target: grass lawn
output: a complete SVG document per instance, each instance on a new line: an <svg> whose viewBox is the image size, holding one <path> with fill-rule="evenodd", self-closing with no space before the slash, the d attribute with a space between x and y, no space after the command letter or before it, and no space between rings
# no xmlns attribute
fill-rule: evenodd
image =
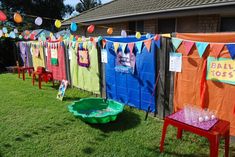
<svg viewBox="0 0 235 157"><path fill-rule="evenodd" d="M66 99L62 102L56 99L57 89L51 87L51 83L47 84L43 83L42 90L39 90L37 84L32 87L31 78L27 76L25 81L18 79L16 74L0 74L0 156L9 157L15 156L19 157L36 156L34 157L45 156L49 157L54 156L58 157L63 156L74 157L93 156L97 157L101 156L134 157L178 156L179 157L186 156L190 157L197 156L209 156L209 145L206 139L189 133L185 133L182 140L176 140L176 129L170 126L165 143L165 152L160 155L159 148L162 126L162 121L150 116L147 121L143 121L145 114L144 112L126 107L124 112L120 114L117 121L104 125L89 125L75 118L72 114L68 112L67 107L72 101L84 97L90 96L88 93L74 89L68 89L66 92ZM223 144L221 143L220 155L223 156Z"/></svg>

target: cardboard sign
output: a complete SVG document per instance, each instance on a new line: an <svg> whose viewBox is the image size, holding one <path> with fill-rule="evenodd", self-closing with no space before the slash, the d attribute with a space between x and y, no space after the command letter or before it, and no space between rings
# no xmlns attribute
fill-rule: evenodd
<svg viewBox="0 0 235 157"><path fill-rule="evenodd" d="M107 50L106 49L102 49L101 52L101 62L104 63L108 63L107 52Z"/></svg>
<svg viewBox="0 0 235 157"><path fill-rule="evenodd" d="M61 84L59 88L59 91L57 95L57 99L61 100L62 101L65 94L66 88L67 90L68 81L66 80L62 80Z"/></svg>
<svg viewBox="0 0 235 157"><path fill-rule="evenodd" d="M181 72L182 70L182 54L180 53L176 53L172 52L171 54L170 52L169 67L169 71L176 72Z"/></svg>
<svg viewBox="0 0 235 157"><path fill-rule="evenodd" d="M215 81L222 82L235 85L235 61L231 59L227 58L219 58L217 59L213 57L208 57L207 62L207 80L211 80Z"/></svg>

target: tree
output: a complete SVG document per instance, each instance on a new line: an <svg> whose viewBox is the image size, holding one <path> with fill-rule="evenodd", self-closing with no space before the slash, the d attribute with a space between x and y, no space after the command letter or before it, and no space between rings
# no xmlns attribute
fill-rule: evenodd
<svg viewBox="0 0 235 157"><path fill-rule="evenodd" d="M84 12L85 11L95 7L102 4L101 1L102 0L80 0L80 1L76 6L76 10L80 13Z"/></svg>
<svg viewBox="0 0 235 157"><path fill-rule="evenodd" d="M70 6L68 5L64 5L64 0L9 0L0 0L1 4L0 5L0 9L5 11L5 13L7 13L8 18L8 22L4 23L7 25L11 25L14 24L17 28L25 30L26 29L34 29L39 28L39 27L34 24L35 17L31 17L26 15L31 15L36 16L45 17L53 19L62 19L63 16L67 13L72 13L74 9ZM50 30L54 28L54 20L46 19L44 17L43 21L43 25L40 26L40 28L44 28L50 29ZM15 24L13 20L13 13L15 12L20 12L23 16L24 20L22 24Z"/></svg>

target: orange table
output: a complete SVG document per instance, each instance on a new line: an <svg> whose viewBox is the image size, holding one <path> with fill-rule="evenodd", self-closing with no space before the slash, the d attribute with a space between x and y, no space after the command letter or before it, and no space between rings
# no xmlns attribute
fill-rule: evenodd
<svg viewBox="0 0 235 157"><path fill-rule="evenodd" d="M160 144L160 151L163 152L164 150L164 142L168 125L171 125L178 128L177 137L179 139L181 139L183 130L184 131L188 131L195 134L205 137L209 140L210 144L210 157L218 157L219 144L220 140L222 137L225 138L225 157L228 157L229 155L229 150L230 130L230 124L228 121L220 120L209 130L205 130L186 124L173 119L168 117L166 117L164 121L164 124L162 132L162 136Z"/></svg>
<svg viewBox="0 0 235 157"><path fill-rule="evenodd" d="M25 71L28 71L30 77L31 75L31 70L33 72L34 71L34 67L18 67L18 78L20 78L20 74L22 71L23 76L23 80L25 80Z"/></svg>
<svg viewBox="0 0 235 157"><path fill-rule="evenodd" d="M49 71L39 72L40 71L35 71L34 73L33 71L32 84L33 82L33 86L37 75L38 77L38 81L39 89L41 89L41 82L44 81L47 83L50 79L52 82L54 87L54 84L53 73Z"/></svg>

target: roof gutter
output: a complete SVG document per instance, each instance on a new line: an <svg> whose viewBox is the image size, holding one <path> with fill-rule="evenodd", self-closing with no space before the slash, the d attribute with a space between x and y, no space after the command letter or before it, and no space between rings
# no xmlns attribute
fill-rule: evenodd
<svg viewBox="0 0 235 157"><path fill-rule="evenodd" d="M211 5L209 4L205 5L201 6L203 5L189 7L179 8L170 9L154 11L138 13L133 14L129 14L118 16L113 16L102 18L93 19L82 21L79 22L84 23L98 21L110 19L121 18L132 16L144 15L149 14L163 13L168 12L180 11L184 10L197 9L209 8L216 7L224 6L235 5L235 2L225 2L227 3L211 4ZM68 24L63 24L66 25Z"/></svg>

